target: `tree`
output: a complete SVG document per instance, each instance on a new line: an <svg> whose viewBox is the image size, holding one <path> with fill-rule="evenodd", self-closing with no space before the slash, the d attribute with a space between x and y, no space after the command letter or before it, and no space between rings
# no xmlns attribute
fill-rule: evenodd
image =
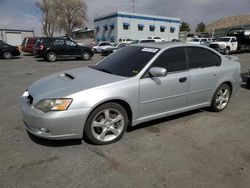
<svg viewBox="0 0 250 188"><path fill-rule="evenodd" d="M51 37L53 37L54 33L57 29L57 24L56 24L58 20L59 15L58 14L58 10L57 12L56 6L54 2L50 0L41 0L37 2L36 5L40 10L42 14L41 20L43 32L46 36Z"/></svg>
<svg viewBox="0 0 250 188"><path fill-rule="evenodd" d="M180 27L180 31L188 31L189 32L191 30L189 24L186 22L182 22Z"/></svg>
<svg viewBox="0 0 250 188"><path fill-rule="evenodd" d="M83 27L85 26L86 18L86 13L87 7L85 1L86 0L39 0L36 4L37 6L40 10L42 14L41 23L42 21L43 32L46 36L50 36L51 37L54 35L55 31L64 31L66 35L70 35L71 32L78 27Z"/></svg>
<svg viewBox="0 0 250 188"><path fill-rule="evenodd" d="M196 32L200 33L204 33L206 29L206 25L202 22L201 22L197 24Z"/></svg>
<svg viewBox="0 0 250 188"><path fill-rule="evenodd" d="M85 25L86 19L87 21L86 16L87 6L84 0L55 0L56 5L59 11L59 15L58 26L59 30L62 30L67 34L65 35L69 35L72 31L78 27L84 27Z"/></svg>

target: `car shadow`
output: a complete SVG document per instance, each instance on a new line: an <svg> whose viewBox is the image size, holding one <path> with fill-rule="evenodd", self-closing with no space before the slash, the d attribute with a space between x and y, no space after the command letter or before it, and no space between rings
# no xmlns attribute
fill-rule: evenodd
<svg viewBox="0 0 250 188"><path fill-rule="evenodd" d="M78 139L64 140L49 140L38 137L33 135L27 131L27 133L32 141L36 143L37 144L50 147L62 147L76 145L81 145L82 143L82 139Z"/></svg>
<svg viewBox="0 0 250 188"><path fill-rule="evenodd" d="M184 117L196 114L206 111L208 111L210 112L209 108L201 108L203 109L199 109L186 112L170 116L169 116L154 120L139 124L135 126L130 126L127 128L127 132L131 132L139 129L142 129L153 126L158 124L170 122L170 121L175 120L180 118L184 118Z"/></svg>
<svg viewBox="0 0 250 188"><path fill-rule="evenodd" d="M26 56L34 56L34 54L28 53L24 53L21 55Z"/></svg>

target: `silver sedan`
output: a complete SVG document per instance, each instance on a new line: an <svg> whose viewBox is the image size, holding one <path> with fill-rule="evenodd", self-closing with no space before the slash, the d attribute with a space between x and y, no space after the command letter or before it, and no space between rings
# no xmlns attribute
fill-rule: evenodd
<svg viewBox="0 0 250 188"><path fill-rule="evenodd" d="M228 104L230 97L238 91L241 82L239 58L232 56L224 56L207 47L181 43L148 43L144 44L132 45L121 49L104 59L99 63L93 66L71 70L59 73L43 78L29 86L20 99L19 104L26 127L29 132L39 137L50 139L65 139L82 138L84 134L93 144L108 144L116 141L120 139L126 130L128 126L134 126L143 122L183 112L205 107L211 107L211 109L218 112L223 110Z"/></svg>

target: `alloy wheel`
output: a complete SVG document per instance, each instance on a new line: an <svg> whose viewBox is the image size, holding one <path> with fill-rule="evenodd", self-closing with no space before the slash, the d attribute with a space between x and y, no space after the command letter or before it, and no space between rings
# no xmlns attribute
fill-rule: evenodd
<svg viewBox="0 0 250 188"><path fill-rule="evenodd" d="M92 122L91 124L91 128L92 134L95 138L96 139L103 142L108 142L116 139L122 132L124 128L124 118L121 112L116 109L112 108L108 108L101 111L94 117Z"/></svg>
<svg viewBox="0 0 250 188"><path fill-rule="evenodd" d="M216 106L219 110L223 110L227 105L230 97L230 90L229 92L228 88L221 88L218 92L216 96L216 100L215 101Z"/></svg>

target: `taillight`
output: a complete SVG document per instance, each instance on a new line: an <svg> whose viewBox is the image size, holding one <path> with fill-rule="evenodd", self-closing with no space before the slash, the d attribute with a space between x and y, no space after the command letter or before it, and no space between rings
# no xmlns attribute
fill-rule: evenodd
<svg viewBox="0 0 250 188"><path fill-rule="evenodd" d="M39 49L42 50L43 50L44 46L45 45L39 45Z"/></svg>
<svg viewBox="0 0 250 188"><path fill-rule="evenodd" d="M16 46L16 51L20 51L18 46Z"/></svg>

